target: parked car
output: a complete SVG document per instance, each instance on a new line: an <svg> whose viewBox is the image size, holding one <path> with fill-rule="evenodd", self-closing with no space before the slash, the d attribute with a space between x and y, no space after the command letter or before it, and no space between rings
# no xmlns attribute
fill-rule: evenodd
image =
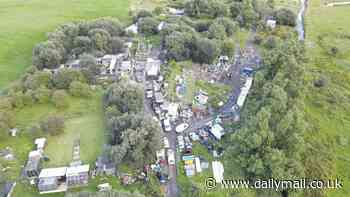
<svg viewBox="0 0 350 197"><path fill-rule="evenodd" d="M153 97L153 93L152 90L148 90L146 93L146 98L151 99Z"/></svg>
<svg viewBox="0 0 350 197"><path fill-rule="evenodd" d="M163 126L165 131L170 132L172 130L170 122L170 120L171 119L167 118L163 120Z"/></svg>
<svg viewBox="0 0 350 197"><path fill-rule="evenodd" d="M194 141L198 141L199 139L198 133L197 135L195 132L190 132L189 135L191 140Z"/></svg>
<svg viewBox="0 0 350 197"><path fill-rule="evenodd" d="M185 148L185 145L183 136L179 135L178 137L177 135L178 146L181 151Z"/></svg>
<svg viewBox="0 0 350 197"><path fill-rule="evenodd" d="M192 147L192 144L189 137L187 136L185 136L184 139L186 145L191 145Z"/></svg>
<svg viewBox="0 0 350 197"><path fill-rule="evenodd" d="M179 124L176 128L177 129L175 129L177 133L181 133L186 130L189 126L189 124L185 123L181 123L183 124Z"/></svg>
<svg viewBox="0 0 350 197"><path fill-rule="evenodd" d="M170 148L169 141L167 137L164 137L163 140L164 144L164 148Z"/></svg>
<svg viewBox="0 0 350 197"><path fill-rule="evenodd" d="M168 149L168 164L171 165L175 165L175 154L173 150L172 149Z"/></svg>

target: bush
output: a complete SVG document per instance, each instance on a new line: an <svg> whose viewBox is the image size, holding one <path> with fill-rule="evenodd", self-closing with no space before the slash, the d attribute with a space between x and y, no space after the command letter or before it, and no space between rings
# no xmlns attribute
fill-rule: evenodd
<svg viewBox="0 0 350 197"><path fill-rule="evenodd" d="M61 89L68 89L73 81L76 81L85 82L86 80L81 72L77 70L67 69L61 69L53 75L53 83L56 88Z"/></svg>
<svg viewBox="0 0 350 197"><path fill-rule="evenodd" d="M0 111L0 134L7 134L10 131L8 130L15 127L15 118L13 114L11 112L7 111ZM1 136L3 135L0 135Z"/></svg>
<svg viewBox="0 0 350 197"><path fill-rule="evenodd" d="M52 98L52 101L57 108L62 109L67 108L69 105L68 99L68 95L65 90L56 90L53 94L51 100Z"/></svg>
<svg viewBox="0 0 350 197"><path fill-rule="evenodd" d="M88 84L82 83L78 81L75 81L71 83L69 88L69 92L72 96L79 97L89 97L91 94L90 88Z"/></svg>
<svg viewBox="0 0 350 197"><path fill-rule="evenodd" d="M45 132L51 135L58 135L64 132L65 124L64 118L62 116L56 115L52 115L47 118L48 119L43 120L40 124L41 129Z"/></svg>
<svg viewBox="0 0 350 197"><path fill-rule="evenodd" d="M50 99L51 91L48 89L43 87L41 88L40 88L34 91L34 97L37 102L41 104L48 103Z"/></svg>

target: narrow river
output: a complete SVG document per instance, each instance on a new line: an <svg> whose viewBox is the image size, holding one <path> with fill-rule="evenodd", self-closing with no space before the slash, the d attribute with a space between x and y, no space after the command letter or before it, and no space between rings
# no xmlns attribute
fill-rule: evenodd
<svg viewBox="0 0 350 197"><path fill-rule="evenodd" d="M297 16L296 27L296 29L298 33L299 40L303 41L305 38L305 32L304 21L306 8L307 4L307 0L300 0L300 8L299 12Z"/></svg>

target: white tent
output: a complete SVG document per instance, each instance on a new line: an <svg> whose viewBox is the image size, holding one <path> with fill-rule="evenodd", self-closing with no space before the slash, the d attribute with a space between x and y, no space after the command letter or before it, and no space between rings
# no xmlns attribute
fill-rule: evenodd
<svg viewBox="0 0 350 197"><path fill-rule="evenodd" d="M212 135L214 135L214 137L218 140L220 140L224 133L224 129L221 125L217 124L214 124L211 129L210 132L211 130Z"/></svg>
<svg viewBox="0 0 350 197"><path fill-rule="evenodd" d="M41 150L44 149L46 142L46 138L36 138L34 143L36 144L37 148L37 150Z"/></svg>
<svg viewBox="0 0 350 197"><path fill-rule="evenodd" d="M137 24L133 24L131 25L125 29L126 32L130 32L136 34L138 33L138 29Z"/></svg>
<svg viewBox="0 0 350 197"><path fill-rule="evenodd" d="M202 172L201 163L199 157L196 157L195 159L196 169L198 173Z"/></svg>
<svg viewBox="0 0 350 197"><path fill-rule="evenodd" d="M213 161L212 164L213 175L217 183L221 183L224 177L223 178L224 168L221 162L219 161Z"/></svg>
<svg viewBox="0 0 350 197"><path fill-rule="evenodd" d="M244 85L241 89L240 95L239 96L237 100L237 104L241 109L243 106L250 89L252 85L253 79L252 77L248 77L246 80L245 84Z"/></svg>

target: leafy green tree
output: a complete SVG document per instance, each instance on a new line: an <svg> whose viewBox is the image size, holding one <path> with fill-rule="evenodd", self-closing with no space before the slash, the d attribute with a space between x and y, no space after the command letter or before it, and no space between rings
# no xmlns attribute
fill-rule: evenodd
<svg viewBox="0 0 350 197"><path fill-rule="evenodd" d="M211 63L217 58L221 51L220 52L220 48L218 42L214 40L210 40L206 38L199 38L196 43L196 47L194 59L197 62L201 63L205 63L209 64Z"/></svg>
<svg viewBox="0 0 350 197"><path fill-rule="evenodd" d="M215 23L219 24L223 26L224 26L225 30L227 36L231 36L237 31L238 27L238 25L233 21L229 18L225 17L221 17L216 19L212 22Z"/></svg>
<svg viewBox="0 0 350 197"><path fill-rule="evenodd" d="M291 26L295 26L296 24L296 16L293 11L290 10L285 8L283 8L278 10L277 10L275 14L276 20L277 20L277 24Z"/></svg>
<svg viewBox="0 0 350 197"><path fill-rule="evenodd" d="M54 86L55 87L59 89L68 89L73 81L85 82L86 80L81 72L77 70L69 69L61 69L54 74L52 79Z"/></svg>
<svg viewBox="0 0 350 197"><path fill-rule="evenodd" d="M170 34L170 35L165 38L165 48L167 49L167 53L166 55L168 59L173 59L179 61L184 60L190 58L191 52L191 48L189 47L187 47L191 41L191 39L192 39L190 34L178 32L177 31Z"/></svg>
<svg viewBox="0 0 350 197"><path fill-rule="evenodd" d="M74 40L74 46L73 53L76 55L78 55L89 52L92 48L92 43L91 39L87 36L76 36Z"/></svg>
<svg viewBox="0 0 350 197"><path fill-rule="evenodd" d="M296 41L296 36L282 42L278 41L275 48L269 49L267 53L263 54L264 60L264 68L257 73L254 81L254 86L246 104L241 112L242 123L242 127L230 136L229 145L230 146L225 154L225 162L241 166L246 177L250 179L255 179L259 178L264 179L272 177L278 179L293 179L304 177L307 171L303 162L303 157L305 154L305 143L304 138L307 125L305 121L305 115L303 111L303 85L304 76L303 67L304 59L302 55L301 50ZM287 195L292 191L290 187L285 190L277 193ZM270 196L270 191L262 191ZM294 91L299 88L298 94Z"/></svg>
<svg viewBox="0 0 350 197"><path fill-rule="evenodd" d="M111 49L113 54L120 53L122 52L124 47L124 43L122 39L118 37L112 37L111 40Z"/></svg>
<svg viewBox="0 0 350 197"><path fill-rule="evenodd" d="M222 40L226 38L226 33L225 26L222 25L218 23L212 23L214 24L210 25L208 32L208 37L211 39L217 39Z"/></svg>
<svg viewBox="0 0 350 197"><path fill-rule="evenodd" d="M222 50L221 54L224 55L229 56L227 57L232 57L234 55L235 47L236 44L235 44L234 40L230 39L228 39L222 42L221 52Z"/></svg>
<svg viewBox="0 0 350 197"><path fill-rule="evenodd" d="M105 18L100 18L95 20L88 23L88 28L89 30L98 29L102 29L108 32L109 35L113 37L116 36L121 36L123 33L123 27L119 20L117 18L107 17L103 17Z"/></svg>
<svg viewBox="0 0 350 197"><path fill-rule="evenodd" d="M116 83L111 85L111 86L108 90L105 96L105 105L107 106L111 106L115 105L120 112L124 113L128 112L129 113L136 113L141 112L143 111L144 95L143 89L137 84L133 83L129 81L121 81L123 82Z"/></svg>
<svg viewBox="0 0 350 197"><path fill-rule="evenodd" d="M110 45L111 35L106 30L102 29L91 29L88 34L89 34L90 39L92 40L92 44L94 49L102 52L103 53L109 53L111 50Z"/></svg>
<svg viewBox="0 0 350 197"><path fill-rule="evenodd" d="M229 11L229 7L223 2L219 1L209 1L209 7L208 14L212 17L214 18L228 16Z"/></svg>
<svg viewBox="0 0 350 197"><path fill-rule="evenodd" d="M230 13L232 18L235 19L239 16L241 15L243 7L241 2L233 2L230 6Z"/></svg>
<svg viewBox="0 0 350 197"><path fill-rule="evenodd" d="M141 114L136 115L134 114L125 114L125 115L117 117L111 120L109 126L112 130L112 136L115 138L111 140L116 143L112 149L112 153L115 163L121 163L122 161L126 161L133 165L137 167L142 167L144 164L154 162L154 152L160 148L161 140L161 129L159 125L152 119L148 117L145 117Z"/></svg>
<svg viewBox="0 0 350 197"><path fill-rule="evenodd" d="M95 57L89 54L82 54L79 58L80 62L79 62L81 66L87 68L92 67L97 65L97 62Z"/></svg>
<svg viewBox="0 0 350 197"><path fill-rule="evenodd" d="M8 134L9 130L10 129L15 127L15 117L13 113L9 111L0 111L0 133L1 133L0 137Z"/></svg>
<svg viewBox="0 0 350 197"><path fill-rule="evenodd" d="M70 84L69 91L72 96L79 97L87 97L91 96L91 91L89 85L78 81L75 81Z"/></svg>
<svg viewBox="0 0 350 197"><path fill-rule="evenodd" d="M134 23L136 23L140 20L139 19L148 17L152 17L153 16L151 12L147 10L143 9L141 9L141 11L140 9L134 17L133 20Z"/></svg>
<svg viewBox="0 0 350 197"><path fill-rule="evenodd" d="M33 65L38 66L36 67L40 69L47 68L52 69L58 67L63 59L62 55L58 49L57 50L56 44L51 41L46 41L48 42L40 43L34 47L33 52L33 58L32 56L33 61Z"/></svg>
<svg viewBox="0 0 350 197"><path fill-rule="evenodd" d="M26 75L26 76L23 82L23 85L25 89L29 89L34 90L40 87L44 87L49 88L52 86L52 74L49 72L41 71L37 71L32 74Z"/></svg>
<svg viewBox="0 0 350 197"><path fill-rule="evenodd" d="M158 31L158 29L159 21L151 17L147 17L139 19L138 24L137 22L138 30L139 32L148 35L153 35L157 33Z"/></svg>

